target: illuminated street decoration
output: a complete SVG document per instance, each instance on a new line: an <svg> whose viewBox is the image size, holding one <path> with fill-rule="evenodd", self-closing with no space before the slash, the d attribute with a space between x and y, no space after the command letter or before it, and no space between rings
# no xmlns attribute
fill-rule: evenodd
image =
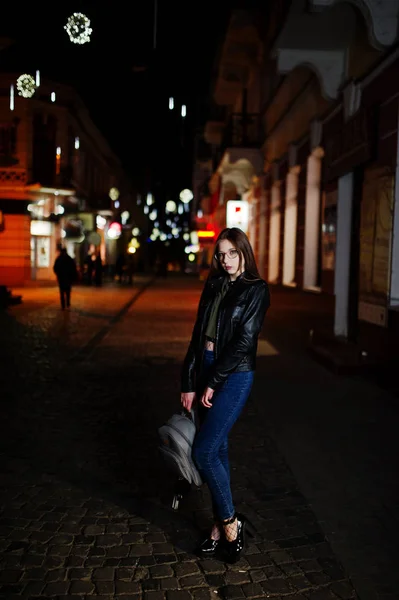
<svg viewBox="0 0 399 600"><path fill-rule="evenodd" d="M14 86L12 83L10 86L10 109L12 112L15 108L15 103L14 90Z"/></svg>
<svg viewBox="0 0 399 600"><path fill-rule="evenodd" d="M64 27L68 34L71 42L81 45L85 43L90 42L90 36L92 32L92 28L90 26L90 20L84 14L80 13L73 13L68 19L67 23Z"/></svg>
<svg viewBox="0 0 399 600"><path fill-rule="evenodd" d="M103 216L99 215L97 215L96 218L96 224L97 228L102 230L104 229L107 222L105 218Z"/></svg>
<svg viewBox="0 0 399 600"><path fill-rule="evenodd" d="M176 203L172 200L168 200L166 204L166 212L168 213L172 213L176 211Z"/></svg>
<svg viewBox="0 0 399 600"><path fill-rule="evenodd" d="M61 168L61 157L62 151L60 146L59 145L56 149L56 173L57 175L60 174Z"/></svg>
<svg viewBox="0 0 399 600"><path fill-rule="evenodd" d="M36 88L36 84L34 79L31 75L27 74L22 74L17 80L17 85L16 85L19 95L25 98L29 98L33 96L35 92Z"/></svg>
<svg viewBox="0 0 399 600"><path fill-rule="evenodd" d="M110 239L117 239L121 236L122 230L121 224L118 222L112 222L109 227L107 233L107 237Z"/></svg>
<svg viewBox="0 0 399 600"><path fill-rule="evenodd" d="M110 196L111 200L116 201L118 200L120 194L118 189L116 187L112 187L109 192L109 198Z"/></svg>
<svg viewBox="0 0 399 600"><path fill-rule="evenodd" d="M181 201L183 204L187 204L188 203L193 199L193 195L192 191L188 189L185 189L181 191L179 197Z"/></svg>
<svg viewBox="0 0 399 600"><path fill-rule="evenodd" d="M121 215L122 224L125 225L126 225L130 217L130 213L127 211L123 211Z"/></svg>

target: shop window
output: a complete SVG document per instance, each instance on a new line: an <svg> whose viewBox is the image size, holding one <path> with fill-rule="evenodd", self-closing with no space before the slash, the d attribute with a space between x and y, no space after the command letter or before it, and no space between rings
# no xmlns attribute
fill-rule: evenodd
<svg viewBox="0 0 399 600"><path fill-rule="evenodd" d="M36 237L37 253L37 268L46 268L50 266L50 237Z"/></svg>
<svg viewBox="0 0 399 600"><path fill-rule="evenodd" d="M323 192L322 199L323 209L321 254L322 270L335 270L336 237L337 217L337 189L329 192Z"/></svg>
<svg viewBox="0 0 399 600"><path fill-rule="evenodd" d="M6 123L0 125L0 165L5 167L14 165L19 162L16 156L17 126L15 122L13 123Z"/></svg>

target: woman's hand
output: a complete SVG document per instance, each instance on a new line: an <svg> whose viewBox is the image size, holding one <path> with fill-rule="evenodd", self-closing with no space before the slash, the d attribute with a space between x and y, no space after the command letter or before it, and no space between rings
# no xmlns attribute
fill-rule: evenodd
<svg viewBox="0 0 399 600"><path fill-rule="evenodd" d="M195 392L184 392L182 393L181 394L181 402L183 406L186 410L191 411L192 406L196 396Z"/></svg>
<svg viewBox="0 0 399 600"><path fill-rule="evenodd" d="M204 392L202 396L200 401L203 406L207 408L211 408L212 407L212 403L210 402L213 396L214 392L213 388L207 387Z"/></svg>

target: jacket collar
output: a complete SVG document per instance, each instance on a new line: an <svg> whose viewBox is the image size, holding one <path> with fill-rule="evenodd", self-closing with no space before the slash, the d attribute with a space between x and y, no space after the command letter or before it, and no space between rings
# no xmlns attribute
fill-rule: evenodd
<svg viewBox="0 0 399 600"><path fill-rule="evenodd" d="M229 288L226 295L230 297L234 291L234 295L241 292L247 281L244 278L245 271L238 276L236 280L229 283ZM213 294L218 294L221 289L224 282L227 276L223 275L217 275L210 280L209 284Z"/></svg>

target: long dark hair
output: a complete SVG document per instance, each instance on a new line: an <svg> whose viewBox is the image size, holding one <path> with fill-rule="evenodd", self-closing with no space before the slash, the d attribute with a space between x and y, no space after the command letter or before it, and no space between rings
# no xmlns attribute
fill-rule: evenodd
<svg viewBox="0 0 399 600"><path fill-rule="evenodd" d="M223 240L229 240L239 252L239 266L241 270L243 258L245 262L245 272L242 279L249 280L261 279L256 263L252 247L248 238L244 232L240 229L235 227L223 229L216 240L209 276L209 278L222 274L226 275L225 271L215 256L218 250L219 242Z"/></svg>

